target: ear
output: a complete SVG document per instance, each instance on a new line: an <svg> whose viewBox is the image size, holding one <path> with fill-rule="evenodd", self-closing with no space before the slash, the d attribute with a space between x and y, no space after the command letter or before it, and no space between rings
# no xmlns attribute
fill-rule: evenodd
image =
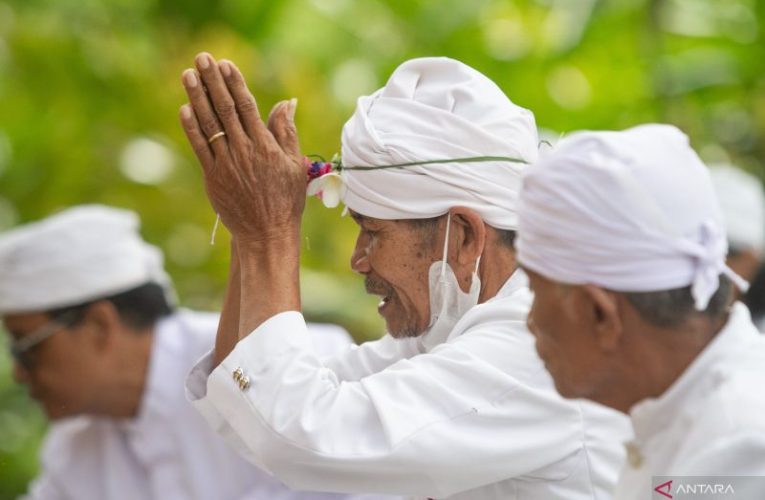
<svg viewBox="0 0 765 500"><path fill-rule="evenodd" d="M452 228L453 234L458 234L459 237L454 236L449 238L457 245L453 252L450 247L450 255L454 255L455 261L461 266L474 266L478 257L482 256L486 240L486 226L480 215L473 210L465 207L453 207L450 211L452 224L456 224ZM453 230L457 228L461 229L458 232ZM470 272L474 271L471 267Z"/></svg>
<svg viewBox="0 0 765 500"><path fill-rule="evenodd" d="M593 326L592 330L598 344L606 351L614 351L622 339L623 327L619 310L619 302L616 294L594 285L586 284L579 287L584 298L584 302L581 306L586 310L582 311L590 316Z"/></svg>
<svg viewBox="0 0 765 500"><path fill-rule="evenodd" d="M80 326L84 330L80 333L87 336L88 339L97 350L105 350L113 345L122 327L122 324L117 310L113 303L107 300L102 300L92 304L88 307L82 320Z"/></svg>
<svg viewBox="0 0 765 500"><path fill-rule="evenodd" d="M759 270L761 258L754 250L749 249L745 249L733 255L729 254L726 260L727 265L736 273L745 279L749 281L753 280Z"/></svg>

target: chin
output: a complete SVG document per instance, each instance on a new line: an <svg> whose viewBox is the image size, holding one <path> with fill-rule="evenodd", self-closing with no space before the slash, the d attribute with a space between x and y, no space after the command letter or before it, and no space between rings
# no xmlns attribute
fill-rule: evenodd
<svg viewBox="0 0 765 500"><path fill-rule="evenodd" d="M578 395L568 387L559 383L556 380L555 385L556 391L563 397L567 399L574 399L578 398Z"/></svg>
<svg viewBox="0 0 765 500"><path fill-rule="evenodd" d="M567 399L577 399L585 397L586 392L575 386L571 385L570 380L568 380L564 377L553 377L555 385L556 391L563 397Z"/></svg>
<svg viewBox="0 0 765 500"><path fill-rule="evenodd" d="M561 396L568 399L572 399L580 397L579 395L570 384L567 377L559 374L553 369L546 359L542 358L546 370L552 379L556 390Z"/></svg>
<svg viewBox="0 0 765 500"><path fill-rule="evenodd" d="M69 406L62 404L58 404L46 402L42 401L41 404L42 409L46 416L50 420L57 420L65 418L74 416L76 414Z"/></svg>
<svg viewBox="0 0 765 500"><path fill-rule="evenodd" d="M424 330L416 328L404 326L402 327L396 327L395 325L391 325L386 322L386 327L388 332L393 338L400 339L408 338L417 337L423 334Z"/></svg>

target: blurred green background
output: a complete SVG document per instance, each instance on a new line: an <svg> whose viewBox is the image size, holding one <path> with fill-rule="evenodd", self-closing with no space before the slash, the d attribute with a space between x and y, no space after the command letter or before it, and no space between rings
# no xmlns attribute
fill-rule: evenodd
<svg viewBox="0 0 765 500"><path fill-rule="evenodd" d="M183 305L214 310L221 301L227 270L228 236L222 231L215 246L208 245L214 218L204 194L200 173L177 121L178 107L185 101L179 76L201 49L235 61L243 71L264 112L280 99L299 97L297 120L304 152L330 156L338 150L341 126L353 110L356 96L376 90L399 63L412 57L442 55L461 59L494 79L516 103L532 109L549 138L580 128L622 128L648 121L674 122L690 135L694 146L710 162L731 161L762 177L765 148L765 3L754 0L440 0L0 0L0 231L74 204L96 202L134 209L142 216L144 237L163 248ZM376 298L364 296L362 282L349 272L348 263L355 233L352 221L310 199L305 219L304 270L304 304L310 318L340 322L360 340L380 335L383 327L375 312ZM45 427L42 416L10 379L10 364L4 353L0 355L0 499L15 498L37 471L37 448Z"/></svg>

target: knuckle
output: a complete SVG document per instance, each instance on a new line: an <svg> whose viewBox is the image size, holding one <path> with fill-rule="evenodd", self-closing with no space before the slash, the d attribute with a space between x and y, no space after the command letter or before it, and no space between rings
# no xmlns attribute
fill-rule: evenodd
<svg viewBox="0 0 765 500"><path fill-rule="evenodd" d="M257 112L257 106L255 100L250 98L248 98L241 101L237 104L237 107L240 112L245 113Z"/></svg>
<svg viewBox="0 0 765 500"><path fill-rule="evenodd" d="M206 117L201 121L201 125L204 131L208 135L214 133L220 130L217 119L214 117Z"/></svg>
<svg viewBox="0 0 765 500"><path fill-rule="evenodd" d="M227 100L215 104L215 110L217 115L222 119L231 117L236 114L236 110L233 102Z"/></svg>

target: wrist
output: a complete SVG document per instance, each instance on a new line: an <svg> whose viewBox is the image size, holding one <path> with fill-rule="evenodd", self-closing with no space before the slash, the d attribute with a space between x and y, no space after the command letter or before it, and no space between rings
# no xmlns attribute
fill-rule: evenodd
<svg viewBox="0 0 765 500"><path fill-rule="evenodd" d="M240 323L239 328L240 336L246 336L265 320L272 316L281 312L300 309L299 267L300 263L300 242L299 227L270 231L268 235L261 235L257 238L237 238L237 246L241 275Z"/></svg>
<svg viewBox="0 0 765 500"><path fill-rule="evenodd" d="M280 251L293 247L299 247L300 235L300 223L269 228L267 231L261 231L256 234L238 234L234 237L237 252L240 254L269 252L277 250Z"/></svg>

